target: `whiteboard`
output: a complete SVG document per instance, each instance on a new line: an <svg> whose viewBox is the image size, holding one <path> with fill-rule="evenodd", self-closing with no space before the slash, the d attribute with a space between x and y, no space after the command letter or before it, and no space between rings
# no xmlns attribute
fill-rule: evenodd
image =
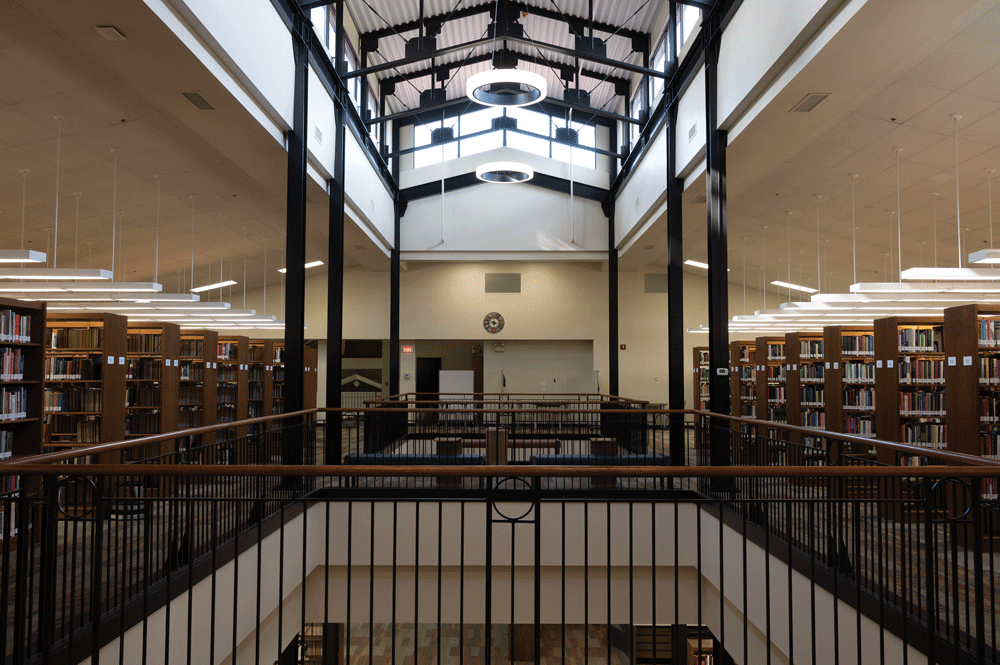
<svg viewBox="0 0 1000 665"><path fill-rule="evenodd" d="M474 387L474 371L455 371L441 370L439 373L439 392L443 394L452 393L457 393L463 395L457 399L469 400L473 399Z"/></svg>

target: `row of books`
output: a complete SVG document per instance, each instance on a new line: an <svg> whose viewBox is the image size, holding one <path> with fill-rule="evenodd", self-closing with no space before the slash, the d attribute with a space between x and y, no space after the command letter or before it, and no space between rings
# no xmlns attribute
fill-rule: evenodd
<svg viewBox="0 0 1000 665"><path fill-rule="evenodd" d="M217 370L217 380L221 382L234 382L238 380L238 372L239 370L237 365L220 365Z"/></svg>
<svg viewBox="0 0 1000 665"><path fill-rule="evenodd" d="M217 389L217 400L220 402L237 402L238 390L236 386L220 385Z"/></svg>
<svg viewBox="0 0 1000 665"><path fill-rule="evenodd" d="M825 411L807 411L802 414L803 426L820 429L825 429Z"/></svg>
<svg viewBox="0 0 1000 665"><path fill-rule="evenodd" d="M991 357L979 356L979 376L981 385L1000 385L1000 357Z"/></svg>
<svg viewBox="0 0 1000 665"><path fill-rule="evenodd" d="M238 359L238 343L221 342L217 344L217 359Z"/></svg>
<svg viewBox="0 0 1000 665"><path fill-rule="evenodd" d="M844 433L858 436L871 437L875 437L875 429L873 417L867 417L849 416L844 418Z"/></svg>
<svg viewBox="0 0 1000 665"><path fill-rule="evenodd" d="M943 350L943 327L931 327L927 328L915 327L900 328L898 333L899 337L899 352L939 352Z"/></svg>
<svg viewBox="0 0 1000 665"><path fill-rule="evenodd" d="M180 367L180 380L202 381L204 368L202 364L182 363Z"/></svg>
<svg viewBox="0 0 1000 665"><path fill-rule="evenodd" d="M58 328L52 327L47 329L47 347L55 349L98 349L102 347L103 328L99 327L87 328L74 327L70 328Z"/></svg>
<svg viewBox="0 0 1000 665"><path fill-rule="evenodd" d="M928 416L944 416L946 412L946 395L944 390L934 391L901 392L899 396L900 415Z"/></svg>
<svg viewBox="0 0 1000 665"><path fill-rule="evenodd" d="M0 381L18 381L23 380L25 354L23 348L8 347L4 347L0 349Z"/></svg>
<svg viewBox="0 0 1000 665"><path fill-rule="evenodd" d="M824 354L824 344L823 340L800 340L800 359L809 359L822 358Z"/></svg>
<svg viewBox="0 0 1000 665"><path fill-rule="evenodd" d="M200 339L181 339L179 347L179 355L182 357L187 357L202 358L204 351L204 342Z"/></svg>
<svg viewBox="0 0 1000 665"><path fill-rule="evenodd" d="M819 363L813 363L809 364L804 364L800 365L800 380L808 382L822 382L825 378L825 368L823 364Z"/></svg>
<svg viewBox="0 0 1000 665"><path fill-rule="evenodd" d="M70 388L45 388L43 407L45 412L97 412L101 410L101 396L102 392L100 387L74 387Z"/></svg>
<svg viewBox="0 0 1000 665"><path fill-rule="evenodd" d="M842 336L842 354L850 356L874 356L874 333L869 334L849 335Z"/></svg>
<svg viewBox="0 0 1000 665"><path fill-rule="evenodd" d="M181 408L178 415L178 425L179 429L199 427L203 424L201 407L195 408Z"/></svg>
<svg viewBox="0 0 1000 665"><path fill-rule="evenodd" d="M1000 318L987 317L979 319L979 346L984 347L995 347L1000 346Z"/></svg>
<svg viewBox="0 0 1000 665"><path fill-rule="evenodd" d="M78 358L48 357L44 360L46 364L45 375L46 381L71 380L100 380L102 363L100 358Z"/></svg>
<svg viewBox="0 0 1000 665"><path fill-rule="evenodd" d="M149 412L131 412L126 415L126 420L125 425L127 434L158 434L160 431L160 413L157 411Z"/></svg>
<svg viewBox="0 0 1000 665"><path fill-rule="evenodd" d="M996 431L985 431L980 433L982 455L993 456L1000 454L1000 432Z"/></svg>
<svg viewBox="0 0 1000 665"><path fill-rule="evenodd" d="M3 460L11 458L13 453L13 448L14 432L10 430L0 430L0 460Z"/></svg>
<svg viewBox="0 0 1000 665"><path fill-rule="evenodd" d="M1000 394L993 393L989 393L980 396L980 418L981 422L1000 422Z"/></svg>
<svg viewBox="0 0 1000 665"><path fill-rule="evenodd" d="M100 443L100 417L96 415L84 417L53 414L46 417L51 426L52 435L60 437L75 437L76 441L83 444Z"/></svg>
<svg viewBox="0 0 1000 665"><path fill-rule="evenodd" d="M786 372L785 365L767 365L765 368L765 373L767 381L770 382L778 381L783 382L786 380Z"/></svg>
<svg viewBox="0 0 1000 665"><path fill-rule="evenodd" d="M283 358L285 349L282 347L274 347L273 350L272 359L274 364L282 363L284 362Z"/></svg>
<svg viewBox="0 0 1000 665"><path fill-rule="evenodd" d="M785 390L785 386L768 386L767 393L768 402L785 402L786 398Z"/></svg>
<svg viewBox="0 0 1000 665"><path fill-rule="evenodd" d="M825 404L825 392L822 386L811 386L803 386L800 391L800 402L801 406L816 407L823 407Z"/></svg>
<svg viewBox="0 0 1000 665"><path fill-rule="evenodd" d="M129 353L160 353L162 350L162 334L147 334L133 333L128 335L127 342L127 349Z"/></svg>
<svg viewBox="0 0 1000 665"><path fill-rule="evenodd" d="M155 358L135 358L131 357L127 359L126 372L127 379L140 380L150 380L157 381L161 380L162 374L162 361Z"/></svg>
<svg viewBox="0 0 1000 665"><path fill-rule="evenodd" d="M161 392L159 387L154 385L131 385L126 387L126 407L133 407L139 406L143 407L157 407L161 405Z"/></svg>
<svg viewBox="0 0 1000 665"><path fill-rule="evenodd" d="M31 341L30 337L31 329L31 315L21 314L9 309L0 310L0 342L26 343Z"/></svg>
<svg viewBox="0 0 1000 665"><path fill-rule="evenodd" d="M847 362L843 364L843 381L846 383L874 383L875 377L875 366L873 363L859 362Z"/></svg>
<svg viewBox="0 0 1000 665"><path fill-rule="evenodd" d="M179 404L183 406L186 405L201 405L203 402L203 389L198 386L188 386L186 385L179 388Z"/></svg>
<svg viewBox="0 0 1000 665"><path fill-rule="evenodd" d="M899 359L899 378L901 384L944 384L945 364L944 359L920 359L904 356Z"/></svg>
<svg viewBox="0 0 1000 665"><path fill-rule="evenodd" d="M947 439L947 425L943 423L906 423L901 426L901 439L902 443L923 447L936 448L941 448L945 447Z"/></svg>
<svg viewBox="0 0 1000 665"><path fill-rule="evenodd" d="M767 343L766 356L767 360L785 360L785 345L782 343Z"/></svg>
<svg viewBox="0 0 1000 665"><path fill-rule="evenodd" d="M843 408L846 410L873 410L875 406L875 393L874 388L869 387L844 390L844 395Z"/></svg>
<svg viewBox="0 0 1000 665"><path fill-rule="evenodd" d="M744 365L739 367L739 373L741 381L752 381L755 379L754 374L755 368L751 366Z"/></svg>
<svg viewBox="0 0 1000 665"><path fill-rule="evenodd" d="M28 392L26 387L0 387L0 421L20 420L27 417L27 410Z"/></svg>

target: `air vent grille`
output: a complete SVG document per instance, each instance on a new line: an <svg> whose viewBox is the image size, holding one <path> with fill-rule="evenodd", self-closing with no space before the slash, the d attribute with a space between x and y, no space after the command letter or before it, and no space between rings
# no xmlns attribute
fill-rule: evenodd
<svg viewBox="0 0 1000 665"><path fill-rule="evenodd" d="M215 107L198 92L183 92L182 95L197 108L201 110L215 110Z"/></svg>
<svg viewBox="0 0 1000 665"><path fill-rule="evenodd" d="M827 98L830 94L818 93L810 93L791 110L791 112L802 113L807 113L811 111L820 103Z"/></svg>
<svg viewBox="0 0 1000 665"><path fill-rule="evenodd" d="M645 294L663 294L668 293L668 273L645 273Z"/></svg>
<svg viewBox="0 0 1000 665"><path fill-rule="evenodd" d="M485 293L521 293L521 273L485 273Z"/></svg>

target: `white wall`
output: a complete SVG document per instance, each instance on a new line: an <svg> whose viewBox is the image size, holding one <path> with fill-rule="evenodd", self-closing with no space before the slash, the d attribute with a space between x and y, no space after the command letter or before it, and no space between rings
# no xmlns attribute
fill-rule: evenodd
<svg viewBox="0 0 1000 665"><path fill-rule="evenodd" d="M657 219L660 215L655 212L665 201L667 192L666 188L667 166L667 134L664 124L654 136L643 159L632 172L616 202L615 217L615 229L616 246L623 252L628 241L641 234L642 227L646 222Z"/></svg>
<svg viewBox="0 0 1000 665"><path fill-rule="evenodd" d="M706 141L706 91L705 72L703 67L683 93L678 103L677 124L676 168L678 177L686 177L705 153Z"/></svg>
<svg viewBox="0 0 1000 665"><path fill-rule="evenodd" d="M275 116L271 119L287 128L291 128L294 94L294 63L291 35L269 0L146 0L147 4L163 18L168 18L162 9L169 7L187 26L169 25L182 40L186 36L180 33L185 27L205 43L214 55L255 101Z"/></svg>
<svg viewBox="0 0 1000 665"><path fill-rule="evenodd" d="M187 593L172 601L169 635L163 608L124 635L124 662L139 662L145 629L149 663L162 663L169 647L171 663L182 659L190 642L194 662L208 663L209 632L216 635L216 663L253 663L258 637L264 662L270 662L298 631L301 623L346 622L347 563L354 565L351 583L351 621L408 622L481 623L485 621L485 505L446 503L440 507L407 503L353 503L350 538L343 536L348 530L348 503L319 503L259 544L241 555L237 580L233 561L220 568L218 574L196 585L192 634L188 634ZM795 571L789 576L784 563L694 504L664 505L610 503L544 505L538 517L547 535L540 543L542 623L651 623L654 597L659 625L703 623L721 636L720 612L725 611L726 647L738 663L754 663L787 661L791 639L796 654L809 653L813 643L809 613L800 611L793 619L798 630L788 633L790 615L798 607L813 607L819 663L832 663L835 635L842 654L857 653L856 630L832 631L835 611L845 625L855 626L857 611ZM514 540L509 525L493 526L493 560L510 561L513 541L514 584L505 568L493 572L493 622L534 622L533 529L522 524ZM903 663L903 643L866 617L860 617L862 652L883 654L886 663ZM238 648L231 660L234 588L245 610L235 616ZM101 662L119 665L117 640L101 649ZM258 598L256 569L282 572L281 595L273 572L265 576ZM907 651L910 662L918 662L922 655L911 647ZM746 621L748 653L738 635ZM369 530L375 524L398 524L396 529ZM460 584L465 588L465 607L459 606ZM278 637L278 607L282 612L282 635ZM758 601L771 592L771 606ZM700 534L715 534L705 546ZM681 601L674 614L675 592ZM419 607L412 601L419 587ZM335 599L326 613L326 598ZM788 604L790 578L793 605ZM632 603L613 602L631 596ZM762 572L770 567L770 581Z"/></svg>
<svg viewBox="0 0 1000 665"><path fill-rule="evenodd" d="M496 353L490 343L484 344L484 392L525 393L588 393L593 391L594 353L592 340L569 341L513 341L504 344L504 353ZM607 377L603 378L602 388L607 392ZM502 376L506 378L506 388L501 388Z"/></svg>
<svg viewBox="0 0 1000 665"><path fill-rule="evenodd" d="M441 263L412 263L401 275L401 340L465 340L484 344L484 355L489 359L493 342L590 342L592 349L592 369L600 371L602 389L608 390L607 274L598 264L558 263ZM619 342L627 346L619 352L620 395L660 404L668 402L668 376L667 329L670 318L679 314L668 309L666 294L645 294L645 272L620 272L619 277ZM389 274L348 269L345 274L344 334L347 339L387 339L389 335ZM306 338L326 338L326 273L317 273L306 280ZM706 276L685 272L683 324L686 330L708 322ZM485 272L521 272L522 294L485 294ZM691 348L708 344L706 335L686 332L684 358L687 406L691 406ZM502 313L507 323L500 334L488 334L482 326L483 316L494 311ZM743 314L743 288L730 283L730 315ZM748 313L761 307L756 291L748 294ZM499 385L496 374L491 380L487 369L484 387L489 392ZM406 356L414 367L401 366L401 373L415 372L415 354ZM260 301L259 292L248 295L248 307L256 307ZM277 286L268 294L268 303L278 304ZM321 363L319 381L324 382L324 367ZM403 381L400 390L413 390Z"/></svg>
<svg viewBox="0 0 1000 665"><path fill-rule="evenodd" d="M391 248L393 244L395 215L392 199L352 132L345 131L345 196L349 205L361 220L361 224L369 234L375 234L384 246Z"/></svg>

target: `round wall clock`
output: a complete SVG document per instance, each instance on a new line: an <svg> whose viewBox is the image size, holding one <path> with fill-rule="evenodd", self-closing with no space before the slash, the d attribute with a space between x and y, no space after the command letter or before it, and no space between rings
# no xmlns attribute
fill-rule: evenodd
<svg viewBox="0 0 1000 665"><path fill-rule="evenodd" d="M483 324L486 331L494 334L500 332L504 326L504 319L501 314L495 312L491 312L484 317Z"/></svg>

